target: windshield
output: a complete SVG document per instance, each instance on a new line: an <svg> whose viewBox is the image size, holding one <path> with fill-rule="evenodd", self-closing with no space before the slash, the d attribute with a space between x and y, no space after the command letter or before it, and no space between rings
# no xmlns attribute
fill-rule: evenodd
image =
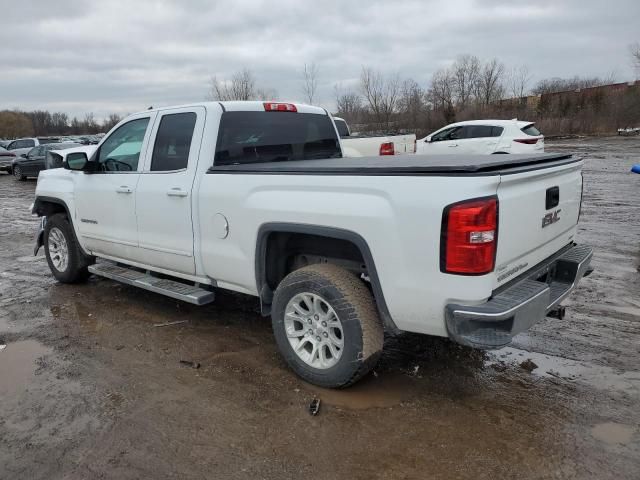
<svg viewBox="0 0 640 480"><path fill-rule="evenodd" d="M215 161L216 165L274 162L313 159L340 158L342 156L338 139L330 117L326 115L291 112L272 112L244 111L242 112L226 112L222 115L216 148Z"/></svg>

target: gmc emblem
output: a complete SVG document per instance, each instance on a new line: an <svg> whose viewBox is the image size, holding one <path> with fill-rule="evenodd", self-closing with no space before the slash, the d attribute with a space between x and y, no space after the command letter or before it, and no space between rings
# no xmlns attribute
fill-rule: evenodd
<svg viewBox="0 0 640 480"><path fill-rule="evenodd" d="M546 214L545 214L542 219L542 228L544 228L559 221L560 220L560 216L559 215L562 209L558 209L554 211Z"/></svg>

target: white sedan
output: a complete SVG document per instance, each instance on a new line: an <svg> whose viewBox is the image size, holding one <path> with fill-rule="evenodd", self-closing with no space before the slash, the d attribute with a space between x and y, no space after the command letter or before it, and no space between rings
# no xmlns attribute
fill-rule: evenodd
<svg viewBox="0 0 640 480"><path fill-rule="evenodd" d="M535 153L544 153L544 137L535 127L533 122L520 121L515 120L477 120L460 122L448 125L424 138L417 141L416 153L430 155L453 154Z"/></svg>

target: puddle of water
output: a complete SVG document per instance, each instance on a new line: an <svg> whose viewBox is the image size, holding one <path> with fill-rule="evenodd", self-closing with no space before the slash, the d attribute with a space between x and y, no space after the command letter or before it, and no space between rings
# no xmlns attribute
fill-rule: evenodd
<svg viewBox="0 0 640 480"><path fill-rule="evenodd" d="M39 358L49 353L50 349L33 340L26 340L8 344L0 353L0 398L4 399L16 396L22 393L26 388L33 377L36 367L35 361Z"/></svg>
<svg viewBox="0 0 640 480"><path fill-rule="evenodd" d="M610 422L608 423L603 423L595 425L591 430L593 437L603 442L611 445L618 444L629 444L635 431L635 430L632 426Z"/></svg>
<svg viewBox="0 0 640 480"><path fill-rule="evenodd" d="M519 364L528 359L532 360L537 366L531 373L539 376L561 378L587 384L601 390L615 390L636 395L640 395L640 372L634 372L628 371L620 373L609 367L584 363L555 356L522 350L511 347L506 347L490 353L488 365L500 361L513 364Z"/></svg>
<svg viewBox="0 0 640 480"><path fill-rule="evenodd" d="M412 378L402 374L386 373L378 376L370 375L353 386L345 390L324 389L311 385L309 387L323 403L355 410L360 410L374 408L387 408L397 405L411 397L415 392L415 386Z"/></svg>

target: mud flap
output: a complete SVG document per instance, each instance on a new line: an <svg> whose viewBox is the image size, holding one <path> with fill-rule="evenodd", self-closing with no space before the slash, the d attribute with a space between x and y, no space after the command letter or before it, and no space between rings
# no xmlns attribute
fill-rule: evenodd
<svg viewBox="0 0 640 480"><path fill-rule="evenodd" d="M42 217L39 226L38 230L35 236L34 256L37 256L39 249L43 246L44 238L44 230L46 223L46 217Z"/></svg>

